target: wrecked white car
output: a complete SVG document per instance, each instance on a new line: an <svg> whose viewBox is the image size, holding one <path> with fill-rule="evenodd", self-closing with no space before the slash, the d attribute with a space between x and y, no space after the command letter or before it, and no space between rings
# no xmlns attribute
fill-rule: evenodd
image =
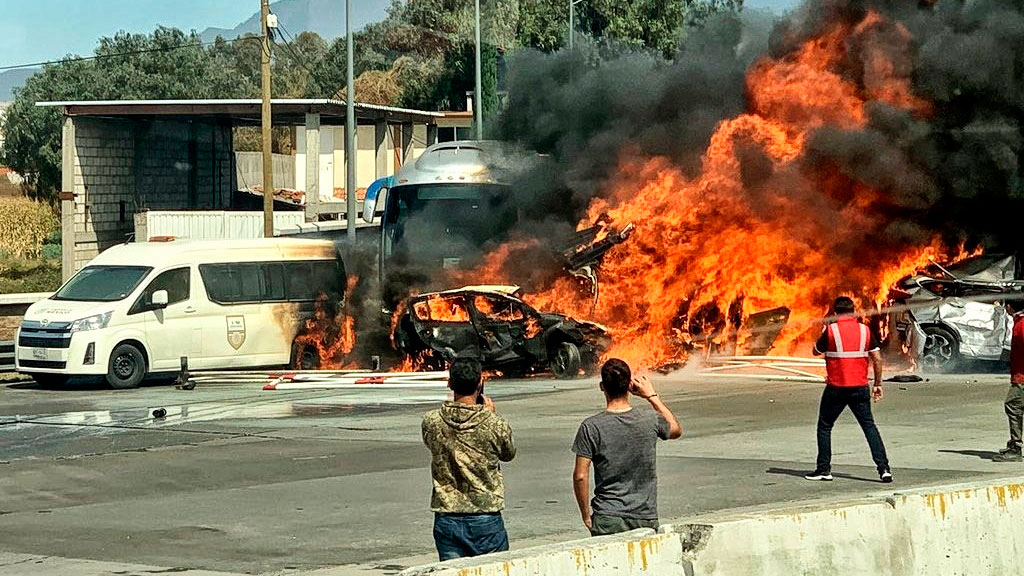
<svg viewBox="0 0 1024 576"><path fill-rule="evenodd" d="M1013 321L1003 306L1007 298L1024 298L1024 282L1019 259L1014 256L980 256L946 268L936 264L927 271L936 273L903 278L890 293L890 304L897 309L890 317L891 335L911 356L924 371L945 372L953 370L964 360L1000 361L1008 358Z"/></svg>

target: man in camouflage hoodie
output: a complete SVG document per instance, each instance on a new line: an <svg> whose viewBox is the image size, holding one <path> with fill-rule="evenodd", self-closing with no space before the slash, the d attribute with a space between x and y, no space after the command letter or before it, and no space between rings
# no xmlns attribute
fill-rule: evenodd
<svg viewBox="0 0 1024 576"><path fill-rule="evenodd" d="M454 392L454 400L445 402L440 409L429 412L422 421L422 438L432 455L431 471L433 482L431 509L435 514L433 533L440 561L508 550L508 539L501 515L504 504L504 486L499 462L511 462L516 452L510 426L502 417L497 415L492 400L482 394L481 363L471 359L456 359L450 367L449 388Z"/></svg>

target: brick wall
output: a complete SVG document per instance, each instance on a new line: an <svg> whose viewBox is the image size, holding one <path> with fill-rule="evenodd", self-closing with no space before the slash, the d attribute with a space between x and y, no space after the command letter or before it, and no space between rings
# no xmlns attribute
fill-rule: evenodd
<svg viewBox="0 0 1024 576"><path fill-rule="evenodd" d="M234 184L231 131L229 126L181 121L164 121L75 118L74 190L75 194L75 270L80 268L104 249L125 241L134 228L134 213L147 209L163 210L228 209Z"/></svg>

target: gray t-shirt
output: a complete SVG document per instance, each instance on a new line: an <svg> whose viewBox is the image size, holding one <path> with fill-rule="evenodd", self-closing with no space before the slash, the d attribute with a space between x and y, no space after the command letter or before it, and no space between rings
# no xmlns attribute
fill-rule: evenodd
<svg viewBox="0 0 1024 576"><path fill-rule="evenodd" d="M595 489L591 505L593 513L628 518L656 520L657 513L656 439L668 439L669 425L665 418L653 411L633 409L622 413L601 412L584 420L577 433L573 446L574 454L591 459L595 472Z"/></svg>

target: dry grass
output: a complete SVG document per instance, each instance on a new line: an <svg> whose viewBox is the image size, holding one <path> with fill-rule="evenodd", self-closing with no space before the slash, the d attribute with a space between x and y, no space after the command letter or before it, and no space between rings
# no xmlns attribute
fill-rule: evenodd
<svg viewBox="0 0 1024 576"><path fill-rule="evenodd" d="M54 212L48 205L23 198L0 198L0 251L17 258L35 259L40 256L44 241L59 227L59 222Z"/></svg>

